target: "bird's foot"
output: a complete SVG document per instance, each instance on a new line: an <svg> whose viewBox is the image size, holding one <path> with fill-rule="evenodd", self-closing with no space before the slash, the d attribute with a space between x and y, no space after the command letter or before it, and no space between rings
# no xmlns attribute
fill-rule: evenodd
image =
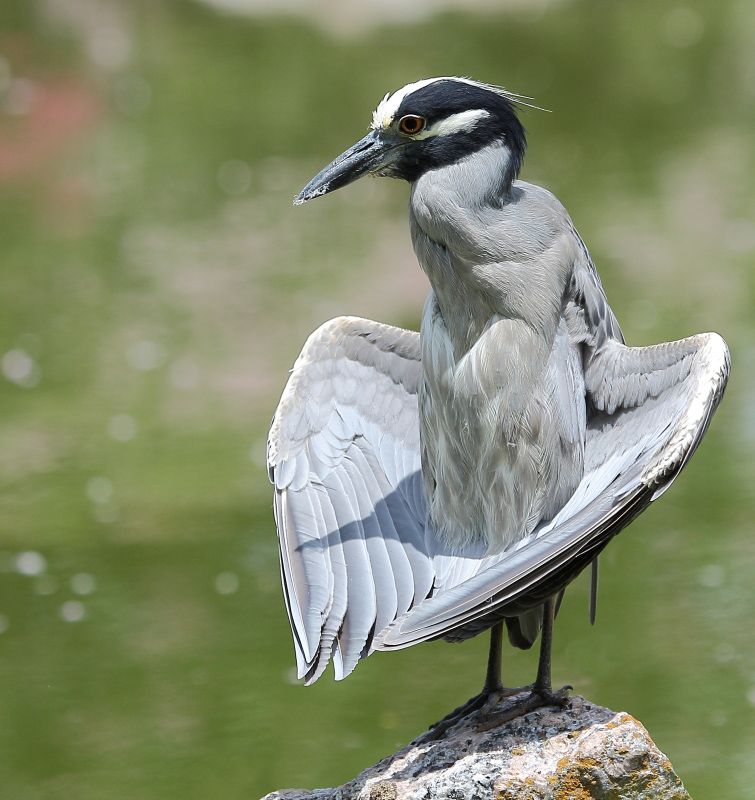
<svg viewBox="0 0 755 800"><path fill-rule="evenodd" d="M512 688L501 686L491 689L485 689L462 705L455 709L439 721L432 724L427 732L414 741L418 744L422 744L440 739L451 728L475 712L480 711L482 715L486 716L504 699L524 692L533 689L532 685L523 687Z"/></svg>
<svg viewBox="0 0 755 800"><path fill-rule="evenodd" d="M530 693L503 710L492 713L482 714L476 728L478 732L488 731L514 719L521 717L541 707L553 706L566 707L571 702L567 692L574 687L567 685L555 692L548 688L531 687Z"/></svg>

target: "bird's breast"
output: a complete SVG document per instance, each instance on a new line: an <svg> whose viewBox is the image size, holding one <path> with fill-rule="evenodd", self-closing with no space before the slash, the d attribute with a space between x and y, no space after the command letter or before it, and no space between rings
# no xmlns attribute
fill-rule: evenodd
<svg viewBox="0 0 755 800"><path fill-rule="evenodd" d="M565 326L557 338L560 352L554 355L553 349L523 321L492 316L473 345L459 358L433 292L425 306L421 331L423 374L420 395L420 432L424 483L430 522L451 547L462 547L473 542L485 542L491 552L499 551L531 532L535 525L564 504L581 478L584 434L584 391L575 386L559 393L552 360L577 360L578 354L570 350Z"/></svg>

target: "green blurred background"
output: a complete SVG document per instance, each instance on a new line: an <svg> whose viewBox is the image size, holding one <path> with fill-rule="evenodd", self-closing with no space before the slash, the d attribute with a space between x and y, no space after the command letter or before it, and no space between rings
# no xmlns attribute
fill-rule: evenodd
<svg viewBox="0 0 755 800"><path fill-rule="evenodd" d="M670 492L611 545L604 558L597 626L589 628L584 576L568 592L556 628L554 681L640 719L673 762L695 800L755 797L755 540L753 533L755 446L755 3L723 1L600 0L448 2L215 0L2 0L0 15L0 796L13 800L255 798L275 788L334 786L395 749L480 688L487 637L458 646L436 643L370 658L343 684L327 676L307 690L295 682L292 645L280 592L270 490L263 466L265 433L288 370L310 330L336 314L349 312L416 328L427 285L412 254L406 221L407 186L371 179L294 210L291 198L316 171L363 134L383 93L422 77L456 73L504 85L550 110L525 113L531 146L522 176L557 193L589 245L629 343L641 345L716 329L731 343L734 374L725 400L699 453ZM504 677L511 686L533 679L536 654L505 650Z"/></svg>

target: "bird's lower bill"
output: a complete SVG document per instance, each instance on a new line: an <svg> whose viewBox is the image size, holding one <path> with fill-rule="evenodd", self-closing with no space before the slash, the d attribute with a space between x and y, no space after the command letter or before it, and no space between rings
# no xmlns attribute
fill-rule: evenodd
<svg viewBox="0 0 755 800"><path fill-rule="evenodd" d="M383 172L396 157L399 144L388 142L375 131L370 133L334 160L309 182L295 199L293 204L298 205L347 185L368 174L377 174Z"/></svg>

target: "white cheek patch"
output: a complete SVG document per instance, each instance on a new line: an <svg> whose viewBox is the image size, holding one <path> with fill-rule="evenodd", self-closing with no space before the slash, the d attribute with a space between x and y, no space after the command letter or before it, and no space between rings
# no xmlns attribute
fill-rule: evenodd
<svg viewBox="0 0 755 800"><path fill-rule="evenodd" d="M427 129L412 137L414 140L421 140L437 136L444 136L472 130L476 126L478 122L490 116L489 112L484 109L473 109L458 113L436 123Z"/></svg>

